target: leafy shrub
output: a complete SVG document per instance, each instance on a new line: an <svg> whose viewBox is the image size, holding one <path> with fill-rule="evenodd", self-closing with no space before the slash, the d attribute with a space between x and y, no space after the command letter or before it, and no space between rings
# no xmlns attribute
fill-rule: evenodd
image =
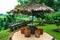
<svg viewBox="0 0 60 40"><path fill-rule="evenodd" d="M55 19L56 20L60 21L60 12L56 12L53 14L45 14L45 19L47 23L51 23L49 24L55 23Z"/></svg>

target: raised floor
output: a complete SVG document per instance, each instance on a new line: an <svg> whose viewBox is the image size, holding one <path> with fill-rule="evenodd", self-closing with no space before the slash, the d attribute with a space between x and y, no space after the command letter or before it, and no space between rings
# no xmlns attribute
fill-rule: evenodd
<svg viewBox="0 0 60 40"><path fill-rule="evenodd" d="M49 34L44 32L43 35L40 35L40 38L37 38L33 35L30 36L32 37L27 38L23 36L25 35L20 33L22 32L18 31L17 32L16 31L12 37L12 40L52 40L54 37L50 35Z"/></svg>

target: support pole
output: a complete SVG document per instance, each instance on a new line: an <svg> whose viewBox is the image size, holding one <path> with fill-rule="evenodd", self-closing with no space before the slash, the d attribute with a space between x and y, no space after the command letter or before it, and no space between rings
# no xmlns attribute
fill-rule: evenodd
<svg viewBox="0 0 60 40"><path fill-rule="evenodd" d="M32 26L33 24L33 18L34 20L33 12L34 14L33 9L31 15L32 13Z"/></svg>

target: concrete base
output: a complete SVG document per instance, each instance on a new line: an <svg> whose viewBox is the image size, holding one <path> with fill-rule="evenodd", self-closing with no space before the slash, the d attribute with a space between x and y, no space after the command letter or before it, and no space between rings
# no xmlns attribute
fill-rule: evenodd
<svg viewBox="0 0 60 40"><path fill-rule="evenodd" d="M12 37L12 40L52 40L54 38L52 36L47 33L44 32L43 35L40 35L40 38L36 38L34 35L30 35L32 36L28 38L24 37L24 34L20 34L22 33L19 31L17 33L16 31Z"/></svg>

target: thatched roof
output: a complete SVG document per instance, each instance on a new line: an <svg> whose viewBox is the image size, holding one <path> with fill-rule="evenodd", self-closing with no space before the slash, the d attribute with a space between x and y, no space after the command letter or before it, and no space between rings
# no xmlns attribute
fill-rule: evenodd
<svg viewBox="0 0 60 40"><path fill-rule="evenodd" d="M46 12L50 12L51 13L55 11L51 8L45 5L40 4L38 3L33 2L29 3L22 5L21 6L17 8L17 7L14 9L21 11L19 12L23 11L27 12L25 11L29 12L32 12L32 10L37 11Z"/></svg>
<svg viewBox="0 0 60 40"><path fill-rule="evenodd" d="M13 9L12 11L11 9L11 12L16 13L18 13L18 10L17 9Z"/></svg>

